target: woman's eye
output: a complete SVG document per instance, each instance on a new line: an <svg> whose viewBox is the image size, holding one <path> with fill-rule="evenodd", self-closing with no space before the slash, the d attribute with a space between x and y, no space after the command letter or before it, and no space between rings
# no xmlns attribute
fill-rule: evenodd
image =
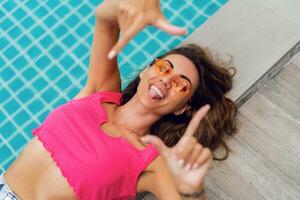
<svg viewBox="0 0 300 200"><path fill-rule="evenodd" d="M186 87L185 85L182 89L183 92L186 92L188 89L187 85Z"/></svg>
<svg viewBox="0 0 300 200"><path fill-rule="evenodd" d="M183 84L179 81L175 79L174 81L173 81L176 87L178 87L182 88L183 86Z"/></svg>
<svg viewBox="0 0 300 200"><path fill-rule="evenodd" d="M174 79L173 82L175 87L176 87L181 91L186 92L188 90L188 86L184 80L180 80Z"/></svg>
<svg viewBox="0 0 300 200"><path fill-rule="evenodd" d="M168 73L170 71L168 66L161 65L160 67L161 73Z"/></svg>

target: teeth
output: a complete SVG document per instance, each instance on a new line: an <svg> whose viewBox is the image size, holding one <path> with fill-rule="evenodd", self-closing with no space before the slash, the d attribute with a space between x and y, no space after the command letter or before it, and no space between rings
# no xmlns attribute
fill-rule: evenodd
<svg viewBox="0 0 300 200"><path fill-rule="evenodd" d="M155 90L160 97L162 100L163 98L163 93L159 90L161 89L159 89L154 85L153 85L149 88Z"/></svg>

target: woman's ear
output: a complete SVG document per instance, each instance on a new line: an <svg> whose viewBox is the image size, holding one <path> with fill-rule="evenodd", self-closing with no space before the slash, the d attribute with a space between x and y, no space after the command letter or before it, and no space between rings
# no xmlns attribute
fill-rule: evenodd
<svg viewBox="0 0 300 200"><path fill-rule="evenodd" d="M190 110L191 108L191 106L187 104L185 105L184 106L184 107L179 110L175 112L174 111L174 115L178 115L176 116L180 115L186 111Z"/></svg>

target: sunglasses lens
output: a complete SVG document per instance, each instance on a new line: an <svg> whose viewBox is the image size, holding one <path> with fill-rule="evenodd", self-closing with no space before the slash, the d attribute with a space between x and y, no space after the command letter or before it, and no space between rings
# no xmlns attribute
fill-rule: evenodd
<svg viewBox="0 0 300 200"><path fill-rule="evenodd" d="M177 92L189 92L190 88L188 82L183 79L179 77L174 77L172 81L172 85L173 89ZM167 75L171 73L172 69L172 68L168 62L164 60L161 60L157 59L156 61L155 59L155 63L156 69L158 74L163 75Z"/></svg>
<svg viewBox="0 0 300 200"><path fill-rule="evenodd" d="M185 80L183 80L179 78L174 78L176 79L172 79L174 80L172 81L174 89L178 92L187 92L188 90L188 86Z"/></svg>
<svg viewBox="0 0 300 200"><path fill-rule="evenodd" d="M171 67L170 67L168 62L161 60L159 61L157 61L156 66L157 70L159 74L166 74L170 73L171 69Z"/></svg>

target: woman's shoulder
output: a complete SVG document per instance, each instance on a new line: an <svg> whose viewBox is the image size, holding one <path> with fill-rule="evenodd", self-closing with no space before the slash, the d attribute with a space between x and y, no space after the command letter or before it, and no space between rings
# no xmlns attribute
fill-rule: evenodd
<svg viewBox="0 0 300 200"><path fill-rule="evenodd" d="M154 158L152 162L145 168L144 172L157 173L158 173L158 172L161 167L166 165L164 158L160 155L158 155L158 156Z"/></svg>

